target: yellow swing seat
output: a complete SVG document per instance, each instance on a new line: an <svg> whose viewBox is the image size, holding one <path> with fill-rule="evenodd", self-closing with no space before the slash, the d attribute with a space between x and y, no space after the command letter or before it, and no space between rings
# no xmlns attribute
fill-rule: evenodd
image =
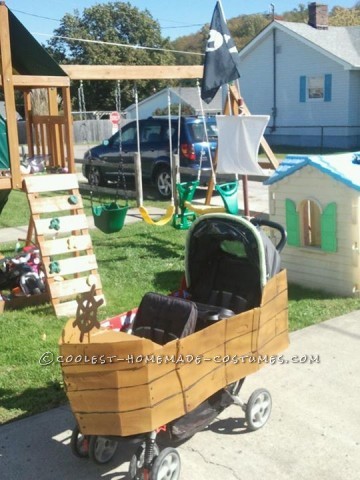
<svg viewBox="0 0 360 480"><path fill-rule="evenodd" d="M139 211L143 219L147 224L157 226L163 226L167 224L172 218L175 212L175 206L173 205L169 205L171 206L168 206L164 216L157 220L153 220L150 216L146 208L142 206L139 207Z"/></svg>
<svg viewBox="0 0 360 480"><path fill-rule="evenodd" d="M184 205L187 209L188 209L198 214L198 215L202 215L212 213L222 213L226 212L226 208L222 206L218 206L214 205L215 206L207 205L195 205L185 200Z"/></svg>

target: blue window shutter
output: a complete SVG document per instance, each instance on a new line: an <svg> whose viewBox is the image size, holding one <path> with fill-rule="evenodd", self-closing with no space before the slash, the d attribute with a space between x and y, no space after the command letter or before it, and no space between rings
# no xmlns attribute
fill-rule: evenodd
<svg viewBox="0 0 360 480"><path fill-rule="evenodd" d="M295 202L287 198L285 203L286 213L286 221L287 237L287 241L288 245L296 246L300 246L300 234L299 215L296 210L296 206Z"/></svg>
<svg viewBox="0 0 360 480"><path fill-rule="evenodd" d="M322 250L329 252L337 252L336 223L336 217L337 207L336 203L332 202L326 206L321 216L321 246Z"/></svg>
<svg viewBox="0 0 360 480"><path fill-rule="evenodd" d="M330 102L332 97L332 75L330 74L325 74L324 81L324 101L326 102Z"/></svg>
<svg viewBox="0 0 360 480"><path fill-rule="evenodd" d="M300 76L300 92L299 101L303 103L306 102L306 76Z"/></svg>

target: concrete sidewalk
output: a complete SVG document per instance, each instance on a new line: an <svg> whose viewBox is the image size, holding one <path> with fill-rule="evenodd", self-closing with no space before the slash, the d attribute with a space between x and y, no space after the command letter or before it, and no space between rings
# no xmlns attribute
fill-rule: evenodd
<svg viewBox="0 0 360 480"><path fill-rule="evenodd" d="M287 363L265 366L261 371L247 378L242 391L245 400L255 388L264 387L270 389L273 399L273 410L270 420L264 428L252 433L246 432L243 412L238 407L230 406L204 431L199 433L178 448L182 462L181 480L218 480L222 478L229 480L358 480L360 470L360 381L358 370L360 359L360 310L291 334L291 347L283 354ZM87 459L78 459L70 452L69 439L74 423L69 407L62 407L18 421L0 427L0 476L2 480L119 480L128 479L128 463L134 448L121 447L109 465L100 466ZM320 362L310 363L309 358L312 354ZM295 362L294 356L305 363Z"/></svg>

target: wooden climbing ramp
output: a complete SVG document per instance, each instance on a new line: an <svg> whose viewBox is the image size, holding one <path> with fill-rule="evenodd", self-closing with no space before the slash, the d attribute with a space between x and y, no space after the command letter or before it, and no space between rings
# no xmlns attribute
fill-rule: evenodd
<svg viewBox="0 0 360 480"><path fill-rule="evenodd" d="M88 292L95 284L96 299L103 299L102 287L95 255L93 251L92 242L88 229L87 219L84 211L82 198L79 192L79 187L76 174L44 175L26 177L24 181L30 208L31 217L29 231L33 231L35 235L35 243L39 246L45 270L47 288L56 316L75 316L78 304L76 298L77 294Z"/></svg>

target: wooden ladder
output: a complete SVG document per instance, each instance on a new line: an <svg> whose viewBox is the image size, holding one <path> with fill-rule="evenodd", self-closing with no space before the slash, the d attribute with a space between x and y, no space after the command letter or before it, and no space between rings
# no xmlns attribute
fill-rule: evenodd
<svg viewBox="0 0 360 480"><path fill-rule="evenodd" d="M93 284L96 289L96 299L103 298L102 287L96 259L94 254L86 216L84 212L83 203L76 174L57 174L53 175L39 175L29 176L24 179L25 188L29 203L31 216L29 231L34 230L36 243L40 250L45 270L47 288L56 316L75 316L78 304L75 297L79 294L90 291ZM28 239L32 236L28 234Z"/></svg>

